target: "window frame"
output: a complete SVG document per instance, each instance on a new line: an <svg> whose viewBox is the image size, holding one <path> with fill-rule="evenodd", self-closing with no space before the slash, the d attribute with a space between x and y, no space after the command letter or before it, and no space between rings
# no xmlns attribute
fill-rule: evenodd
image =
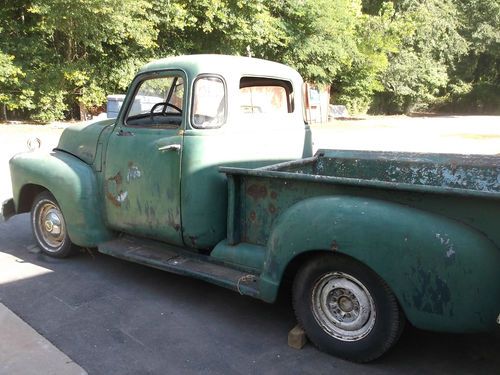
<svg viewBox="0 0 500 375"><path fill-rule="evenodd" d="M222 127L227 124L228 110L228 103L227 86L226 81L222 75L211 73L204 73L198 75L193 82L192 88L191 103L190 124L193 129L207 130L214 129L218 129ZM194 110L196 89L196 85L200 79L205 79L207 78L216 78L222 82L224 91L224 118L222 123L218 126L202 127L195 125L194 118L195 115Z"/></svg>
<svg viewBox="0 0 500 375"><path fill-rule="evenodd" d="M184 122L187 105L187 84L186 73L181 70L163 70L159 71L146 72L136 76L136 81L133 86L133 90L130 95L126 94L128 98L125 110L121 122L124 127L139 129L177 129L182 127ZM145 81L155 79L168 78L171 77L178 77L182 78L183 82L184 93L182 103L183 103L181 115L181 125L170 124L140 125L127 124L127 120L137 94L140 88Z"/></svg>
<svg viewBox="0 0 500 375"><path fill-rule="evenodd" d="M242 75L239 80L239 91L243 88L254 87L274 87L272 86L280 87L284 89L286 94L287 108L287 112L280 115L289 115L294 113L296 109L294 87L293 82L287 79L275 77L258 76L250 75ZM243 79L253 80L252 84L242 86L242 81Z"/></svg>

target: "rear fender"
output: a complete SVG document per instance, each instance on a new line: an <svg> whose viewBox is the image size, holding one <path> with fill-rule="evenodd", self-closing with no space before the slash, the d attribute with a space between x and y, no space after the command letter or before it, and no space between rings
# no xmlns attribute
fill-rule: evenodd
<svg viewBox="0 0 500 375"><path fill-rule="evenodd" d="M409 321L419 328L435 330L464 332L486 330L495 326L495 320L500 311L500 251L489 239L475 229L448 218L405 206L388 202L356 197L340 196L307 199L296 204L283 213L274 225L268 241L268 250L261 278L262 299L274 300L286 267L296 257L310 251L322 250L334 254L338 253L347 255L365 264L385 280L397 297Z"/></svg>
<svg viewBox="0 0 500 375"><path fill-rule="evenodd" d="M10 165L15 206L17 213L29 211L32 202L22 201L21 192L29 190L36 191L46 189L55 197L60 206L64 216L71 241L79 246L94 247L99 243L113 237L112 233L105 226L103 213L100 205L96 177L94 172L90 166L72 155L59 151L55 151L49 154L35 153L18 154L10 160Z"/></svg>

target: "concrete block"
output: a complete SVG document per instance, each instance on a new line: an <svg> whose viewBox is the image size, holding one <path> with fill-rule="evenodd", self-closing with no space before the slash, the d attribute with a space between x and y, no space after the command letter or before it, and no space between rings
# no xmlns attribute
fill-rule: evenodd
<svg viewBox="0 0 500 375"><path fill-rule="evenodd" d="M307 342L307 338L304 330L298 325L297 324L294 328L289 331L288 336L288 346L295 349L302 349L306 343Z"/></svg>

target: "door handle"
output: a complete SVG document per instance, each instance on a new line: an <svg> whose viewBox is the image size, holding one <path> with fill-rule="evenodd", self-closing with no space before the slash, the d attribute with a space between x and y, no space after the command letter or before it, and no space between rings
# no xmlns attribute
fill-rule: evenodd
<svg viewBox="0 0 500 375"><path fill-rule="evenodd" d="M181 149L181 145L179 144L169 144L171 145L162 146L158 148L158 151L163 152L174 151L179 152Z"/></svg>

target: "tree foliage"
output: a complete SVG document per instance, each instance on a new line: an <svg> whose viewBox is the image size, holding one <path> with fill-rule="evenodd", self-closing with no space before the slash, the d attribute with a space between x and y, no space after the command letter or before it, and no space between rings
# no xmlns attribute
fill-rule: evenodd
<svg viewBox="0 0 500 375"><path fill-rule="evenodd" d="M302 1L286 0L270 3L271 13L279 22L284 34L283 43L268 53L272 58L293 66L298 69L307 80L318 83L329 84L332 78L351 63L352 59L351 52L356 50L356 29L360 14L360 2L349 0L306 0Z"/></svg>
<svg viewBox="0 0 500 375"><path fill-rule="evenodd" d="M332 87L333 101L347 105L354 112L372 111L399 112L440 104L444 108L464 108L464 100L471 110L486 111L500 107L498 100L500 56L500 2L496 0L245 0L74 0L0 0L0 106L14 116L47 121L75 116L79 107L90 109L102 106L108 94L123 92L140 65L152 59L172 55L200 53L219 53L245 55L249 47L253 56L283 62L296 68L310 82Z"/></svg>
<svg viewBox="0 0 500 375"><path fill-rule="evenodd" d="M444 99L444 110L483 113L500 113L500 1L482 0L464 0L457 3L462 17L461 33L469 44L468 52L453 68L447 94Z"/></svg>
<svg viewBox="0 0 500 375"><path fill-rule="evenodd" d="M448 67L452 66L456 59L467 51L467 44L465 40L459 33L458 10L452 0L405 0L398 2L396 17L405 23L408 31L401 39L400 51L390 54L390 65L382 76L386 101L398 111L407 112L418 103L430 103L448 83Z"/></svg>

